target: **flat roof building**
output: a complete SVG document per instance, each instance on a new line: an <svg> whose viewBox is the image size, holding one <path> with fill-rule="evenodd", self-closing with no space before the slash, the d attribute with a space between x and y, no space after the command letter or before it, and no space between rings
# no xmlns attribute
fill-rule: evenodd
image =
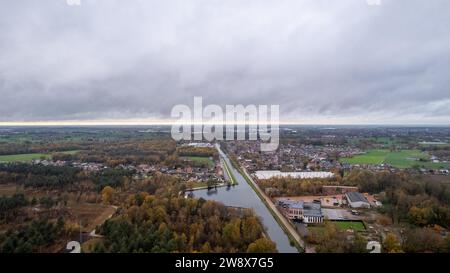
<svg viewBox="0 0 450 273"><path fill-rule="evenodd" d="M282 210L286 217L292 220L299 220L305 223L319 223L323 222L323 216L320 203L299 201L296 201L288 199L284 199L282 200L278 200L278 205Z"/></svg>
<svg viewBox="0 0 450 273"><path fill-rule="evenodd" d="M345 195L347 200L350 207L355 208L370 208L370 204L366 197L362 194L358 192L347 192Z"/></svg>

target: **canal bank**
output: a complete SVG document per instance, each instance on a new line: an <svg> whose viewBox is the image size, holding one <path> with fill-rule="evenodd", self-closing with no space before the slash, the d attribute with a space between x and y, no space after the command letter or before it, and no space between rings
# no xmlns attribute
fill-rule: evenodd
<svg viewBox="0 0 450 273"><path fill-rule="evenodd" d="M221 157L221 159L222 165L224 170L225 168L225 171L230 181L231 185L237 185L238 183L236 178L230 170L230 168L225 160Z"/></svg>
<svg viewBox="0 0 450 273"><path fill-rule="evenodd" d="M251 177L248 173L246 169L239 166L238 162L232 161L230 160L232 164L244 178L257 194L261 200L266 206L280 226L284 231L289 238L290 241L294 243L297 249L301 252L305 252L310 253L315 251L314 249L307 247L305 243L294 227L280 212L276 207L272 201L261 189L258 185Z"/></svg>
<svg viewBox="0 0 450 273"><path fill-rule="evenodd" d="M278 251L282 253L298 253L299 251L291 242L290 238L288 236L277 221L274 216L266 206L254 190L241 174L231 163L227 156L218 148L220 155L225 162L228 169L238 184L233 187L225 187L209 190L200 190L193 192L194 198L202 198L210 200L214 200L223 203L227 206L249 208L253 209L260 218L270 239L276 243Z"/></svg>
<svg viewBox="0 0 450 273"><path fill-rule="evenodd" d="M241 168L240 170L243 176L256 192L261 199L268 208L278 223L283 229L291 241L294 241L297 248L300 252L313 253L315 252L314 248L307 247L304 241L296 230L296 229L281 213L276 207L270 198L263 192L255 181L251 177L245 169Z"/></svg>

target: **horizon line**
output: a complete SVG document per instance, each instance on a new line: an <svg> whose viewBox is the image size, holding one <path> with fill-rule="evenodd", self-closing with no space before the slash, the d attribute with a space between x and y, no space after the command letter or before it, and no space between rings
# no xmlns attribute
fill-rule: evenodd
<svg viewBox="0 0 450 273"><path fill-rule="evenodd" d="M114 121L102 120L94 121L96 120L89 120L85 121L44 121L0 122L0 127L61 127L65 126L70 127L85 126L89 127L94 126L157 126L188 125L194 126L197 125L215 125L215 123L209 122L191 122L181 123L178 121L161 120L145 121L141 120L137 121L132 121L118 120ZM352 123L350 122L344 123L346 122L313 122L291 121L282 121L278 122L278 126L294 125L317 126L418 126L422 127L427 126L438 127L450 127L450 123L410 123L406 122L402 123L401 122L395 123L357 122ZM234 125L271 125L271 123L227 123L225 122L220 125L226 126L231 124Z"/></svg>

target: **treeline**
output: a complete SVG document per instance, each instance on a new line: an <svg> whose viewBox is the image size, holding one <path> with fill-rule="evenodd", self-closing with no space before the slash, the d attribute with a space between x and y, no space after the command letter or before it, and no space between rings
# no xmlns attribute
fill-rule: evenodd
<svg viewBox="0 0 450 273"><path fill-rule="evenodd" d="M0 196L0 223L7 223L15 220L21 214L19 213L24 211L22 209L28 206L32 206L39 205L47 209L51 208L58 205L67 205L67 198L65 195L56 197L48 196L43 196L38 198L34 197L31 200L21 193L17 193L11 196Z"/></svg>
<svg viewBox="0 0 450 273"><path fill-rule="evenodd" d="M446 160L450 160L450 146L445 146L447 147L438 148L434 148L431 152L433 155L438 157L441 161Z"/></svg>
<svg viewBox="0 0 450 273"><path fill-rule="evenodd" d="M143 164L157 164L165 160L170 155L174 154L176 149L176 142L169 139L157 139L153 140L141 140L125 141L103 142L96 142L96 146L89 146L89 149L84 149L75 154L60 154L54 155L53 159L58 160L73 161L102 163L111 167L115 167L121 164L125 165L130 164L136 165Z"/></svg>
<svg viewBox="0 0 450 273"><path fill-rule="evenodd" d="M447 228L450 227L450 184L437 181L430 181L425 178L411 175L407 173L373 172L366 170L354 170L345 177L343 181L345 185L357 186L362 192L378 193L383 205L381 211L387 213L391 218L393 222L406 221L417 226L422 226L439 225Z"/></svg>
<svg viewBox="0 0 450 273"><path fill-rule="evenodd" d="M105 241L94 248L93 252L217 252L248 252L250 244L265 245L265 249L261 247L257 248L264 252L272 252L276 250L274 244L256 240L263 238L263 229L253 212L240 212L211 201L188 199L181 197L174 197L164 200L157 199L153 196L147 195L140 206L134 199L135 204L127 209L126 213L103 224L98 231L106 237Z"/></svg>
<svg viewBox="0 0 450 273"><path fill-rule="evenodd" d="M239 210L227 207L219 203L202 199L185 198L179 194L185 186L178 178L165 175L158 174L150 180L137 182L133 187L140 192L129 196L122 201L119 215L107 221L98 228L98 232L105 236L103 242L96 244L90 251L97 252L276 252L275 244L264 237L264 229L256 215L250 210Z"/></svg>
<svg viewBox="0 0 450 273"><path fill-rule="evenodd" d="M398 253L402 252L409 253L423 253L427 252L440 253L450 253L450 234L444 237L439 234L439 232L431 228L407 228L401 235L401 239L391 232L387 234L382 241L382 247L381 251L387 253ZM367 240L357 232L350 239L346 232L338 227L335 222L326 221L324 225L323 229L312 229L305 240L309 243L318 245L315 248L318 253L367 253Z"/></svg>
<svg viewBox="0 0 450 273"><path fill-rule="evenodd" d="M283 177L277 178L275 177L270 179L264 180L258 180L258 185L271 197L297 196L302 195L317 195L322 193L322 189L324 185L336 185L339 183L330 179L303 179L301 180L297 178L287 177Z"/></svg>
<svg viewBox="0 0 450 273"><path fill-rule="evenodd" d="M62 142L54 141L56 142L39 142L24 141L20 142L0 142L0 155L22 154L35 153L56 153L70 151L85 149L90 149L96 146L91 142L86 142L82 141L78 142L70 142L66 141Z"/></svg>
<svg viewBox="0 0 450 273"><path fill-rule="evenodd" d="M85 173L81 169L69 166L46 166L38 164L14 163L7 164L0 164L0 184L13 183L24 185L26 187L52 189L61 189L70 186L77 190L77 183L86 182L94 184L95 190L99 191L106 186L118 187L122 186L125 182L130 181L134 171L122 169L106 169L99 172Z"/></svg>
<svg viewBox="0 0 450 273"><path fill-rule="evenodd" d="M447 234L444 238L437 230L430 228L407 228L399 237L393 233L388 233L384 238L382 244L383 248L383 252L392 253L431 253L450 253L450 234Z"/></svg>
<svg viewBox="0 0 450 273"><path fill-rule="evenodd" d="M26 187L44 188L60 188L78 181L83 177L79 177L80 170L76 168L67 166L60 167L54 166L35 165L23 163L11 163L9 164L0 164L0 184L9 183L15 183L22 184Z"/></svg>
<svg viewBox="0 0 450 273"><path fill-rule="evenodd" d="M94 183L97 191L99 191L105 187L108 186L115 188L120 187L125 183L131 181L131 177L134 173L134 171L122 169L106 169L96 173L92 173L90 176Z"/></svg>
<svg viewBox="0 0 450 273"><path fill-rule="evenodd" d="M45 249L51 246L57 239L65 233L65 224L62 218L59 218L57 222L52 222L46 219L41 219L35 220L23 227L18 229L10 229L5 233L0 235L0 253L21 253L44 252L50 252Z"/></svg>
<svg viewBox="0 0 450 273"><path fill-rule="evenodd" d="M182 147L178 147L176 151L179 156L191 156L208 157L212 157L216 159L218 159L218 153L216 149L215 148L205 147L193 147L186 146Z"/></svg>

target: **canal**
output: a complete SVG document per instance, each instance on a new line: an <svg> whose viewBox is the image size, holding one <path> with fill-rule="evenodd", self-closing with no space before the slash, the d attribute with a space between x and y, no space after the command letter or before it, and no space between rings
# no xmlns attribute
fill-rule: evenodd
<svg viewBox="0 0 450 273"><path fill-rule="evenodd" d="M207 189L194 191L194 198L203 198L207 200L214 200L222 203L228 206L242 207L247 208L252 208L255 212L262 220L263 224L267 228L267 233L271 239L276 243L278 251L282 253L298 253L298 251L295 247L290 245L289 239L268 209L241 174L234 168L226 155L218 148L220 155L226 162L230 170L233 174L237 181L238 185L230 187L221 187L216 189L208 190Z"/></svg>

